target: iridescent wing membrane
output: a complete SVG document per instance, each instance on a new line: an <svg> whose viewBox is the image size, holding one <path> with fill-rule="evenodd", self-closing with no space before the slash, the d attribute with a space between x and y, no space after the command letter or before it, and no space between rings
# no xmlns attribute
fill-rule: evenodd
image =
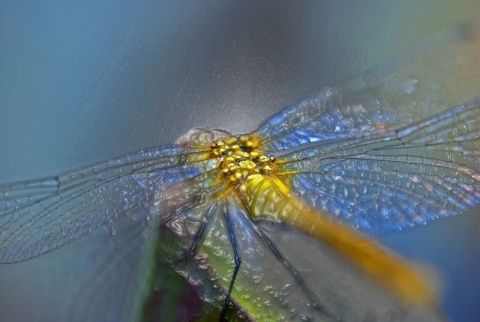
<svg viewBox="0 0 480 322"><path fill-rule="evenodd" d="M283 110L269 118L256 132L265 141L266 149L285 161L282 169L287 172L296 172L290 179L295 191L311 204L363 231L374 234L403 229L439 218L461 213L479 202L480 102L477 98L480 94L480 66L477 60L480 55L480 31L478 25L466 24L440 32L393 63L370 72L341 86L326 89Z"/></svg>
<svg viewBox="0 0 480 322"><path fill-rule="evenodd" d="M1 198L0 203L0 259L2 263L12 263L29 259L55 249L123 216L134 216L140 205L149 208L149 204L160 191L181 181L200 175L206 169L195 165L184 165L185 149L179 146L171 146L142 151L106 161L53 177L2 185L0 189Z"/></svg>
<svg viewBox="0 0 480 322"><path fill-rule="evenodd" d="M378 233L402 229L427 222L433 219L458 214L479 203L480 103L476 98L480 92L480 73L476 59L480 54L479 28L475 25L463 25L440 33L401 60L338 87L326 88L316 95L284 109L271 117L253 134L260 139L261 149L278 159L277 175L289 183L294 193L311 205L365 232ZM284 227L253 220L246 209L234 199L218 200L219 192L212 183L218 173L216 165L220 157L208 157L207 153L216 136L205 136L202 145L190 146L186 143L142 151L89 166L54 177L1 185L0 190L0 263L11 263L24 261L56 249L104 225L110 225L113 232L121 217L145 223L146 230L151 219L159 219L175 234L184 239L183 245L190 253L199 252L195 261L178 270L190 279L200 267L211 267L211 288L215 288L217 281L227 292L232 280L232 268L224 269L226 261L233 264L236 254L244 260L231 297L253 317L261 319L266 311L264 303L276 303L286 308L285 320L306 309L323 317L334 316L350 308L342 304L353 293L343 284L340 297L335 297L335 286L340 280L329 275L338 271L338 266L323 271L325 292L317 292L303 282L301 275L272 241L281 239L279 232L292 235L299 234ZM326 294L333 299L328 308L322 306ZM329 256L325 255L322 266L328 267ZM291 294L303 294L297 302ZM363 298L363 288L357 298ZM382 297L372 298L371 304Z"/></svg>

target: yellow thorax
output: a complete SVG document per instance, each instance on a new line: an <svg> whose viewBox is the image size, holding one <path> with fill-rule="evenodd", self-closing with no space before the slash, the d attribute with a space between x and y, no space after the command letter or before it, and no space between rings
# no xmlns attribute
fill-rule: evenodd
<svg viewBox="0 0 480 322"><path fill-rule="evenodd" d="M277 168L276 159L273 157L265 155L258 138L253 135L243 135L238 137L232 136L225 139L217 141L210 145L211 151L211 157L218 158L217 168L222 174L216 179L224 183L228 182L229 188L239 189L245 191L247 182L254 176L270 174Z"/></svg>

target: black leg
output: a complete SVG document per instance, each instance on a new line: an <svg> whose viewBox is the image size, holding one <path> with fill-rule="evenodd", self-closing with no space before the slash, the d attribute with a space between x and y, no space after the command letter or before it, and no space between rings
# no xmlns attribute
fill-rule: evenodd
<svg viewBox="0 0 480 322"><path fill-rule="evenodd" d="M203 219L201 224L194 237L191 244L190 245L187 249L185 249L181 256L175 262L179 262L187 259L192 257L196 251L202 239L205 229L208 225L212 216L212 215L215 211L216 210L217 204L212 204L208 209L206 214Z"/></svg>
<svg viewBox="0 0 480 322"><path fill-rule="evenodd" d="M226 321L226 314L230 304L230 296L234 286L235 280L239 271L242 260L238 252L234 231L232 224L227 211L224 212L228 231L232 246L234 254L235 267L227 295L226 294L224 306L220 317L220 321Z"/></svg>
<svg viewBox="0 0 480 322"><path fill-rule="evenodd" d="M294 278L302 290L313 303L313 307L322 314L334 321L340 321L340 319L331 312L330 313L327 309L316 296L308 287L305 283L301 275L296 269L281 253L274 245L270 239L256 224L251 222L248 217L246 218L248 223L262 240L270 249L277 258Z"/></svg>

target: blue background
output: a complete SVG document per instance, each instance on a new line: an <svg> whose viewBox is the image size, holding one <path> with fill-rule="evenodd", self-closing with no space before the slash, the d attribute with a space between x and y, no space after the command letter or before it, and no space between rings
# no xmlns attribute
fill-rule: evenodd
<svg viewBox="0 0 480 322"><path fill-rule="evenodd" d="M385 60L437 29L465 19L480 9L476 1L384 1L380 0L356 1L280 1L242 1L220 2L170 0L160 2L144 0L140 1L84 1L80 3L61 1L0 1L0 182L50 175L82 165L147 147L170 143L192 127L221 128L237 133L251 131L271 114L327 85L333 85ZM477 300L480 296L480 212L478 208L465 215L385 238L385 242L409 257L432 263L439 268L444 278L444 308L457 321L480 320ZM11 295L12 282L6 269L0 266L0 310L7 313L6 319L14 319L1 306ZM21 301L22 311L34 310L25 302Z"/></svg>

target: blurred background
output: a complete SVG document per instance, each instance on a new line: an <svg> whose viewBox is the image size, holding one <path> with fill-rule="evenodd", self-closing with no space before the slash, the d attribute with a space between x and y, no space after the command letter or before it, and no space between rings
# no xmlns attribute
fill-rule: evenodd
<svg viewBox="0 0 480 322"><path fill-rule="evenodd" d="M252 131L272 113L328 85L334 85L385 61L437 29L465 20L480 11L479 1L416 0L402 1L369 0L361 1L202 1L83 1L79 3L60 1L0 1L0 183L49 175L96 161L145 148L174 142L181 134L194 127L219 128L239 133ZM431 263L438 267L443 277L443 308L454 321L480 321L480 310L477 304L480 293L480 212L478 207L465 215L383 238L386 243L408 257ZM36 316L35 299L23 298L18 289L20 278L12 264L0 267L0 311L4 321ZM27 263L31 272L45 264L39 258ZM42 290L52 298L50 311L55 311L54 298L58 289ZM28 273L21 275L21 284L28 284ZM93 244L92 251L102 246Z"/></svg>

